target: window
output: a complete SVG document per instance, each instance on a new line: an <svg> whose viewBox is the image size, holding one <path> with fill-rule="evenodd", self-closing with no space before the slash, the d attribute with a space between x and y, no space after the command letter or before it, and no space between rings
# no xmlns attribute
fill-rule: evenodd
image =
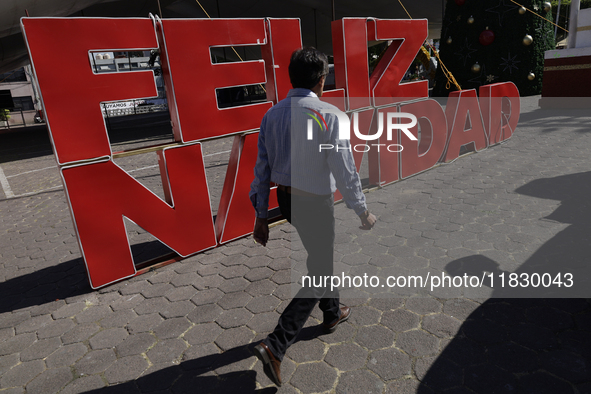
<svg viewBox="0 0 591 394"><path fill-rule="evenodd" d="M33 102L32 97L28 96L25 96L21 97L13 97L14 107L15 108L19 108L23 110L23 111L34 110L34 106Z"/></svg>
<svg viewBox="0 0 591 394"><path fill-rule="evenodd" d="M21 67L21 68L13 71L1 74L0 75L0 82L16 82L27 81L25 73L24 68Z"/></svg>

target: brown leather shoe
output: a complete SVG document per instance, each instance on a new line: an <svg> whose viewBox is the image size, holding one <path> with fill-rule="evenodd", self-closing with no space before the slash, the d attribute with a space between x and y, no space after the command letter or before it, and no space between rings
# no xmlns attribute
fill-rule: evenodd
<svg viewBox="0 0 591 394"><path fill-rule="evenodd" d="M351 308L346 306L344 306L340 308L341 314L338 320L332 324L328 325L328 324L323 323L323 329L325 333L334 333L336 330L339 324L346 321L350 316L351 312Z"/></svg>
<svg viewBox="0 0 591 394"><path fill-rule="evenodd" d="M254 349L255 356L262 362L264 367L264 371L268 378L279 387L281 386L280 368L281 362L277 360L270 350L267 345L262 342L255 346Z"/></svg>

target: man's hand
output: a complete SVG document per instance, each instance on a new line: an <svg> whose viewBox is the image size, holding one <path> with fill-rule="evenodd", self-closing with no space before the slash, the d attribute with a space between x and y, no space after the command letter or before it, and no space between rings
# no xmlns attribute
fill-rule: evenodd
<svg viewBox="0 0 591 394"><path fill-rule="evenodd" d="M370 230L375 224L377 219L375 215L372 214L367 210L360 215L359 215L362 225L360 228L366 230Z"/></svg>
<svg viewBox="0 0 591 394"><path fill-rule="evenodd" d="M255 227L254 226L253 237L255 242L259 243L263 246L266 246L267 240L268 242L269 232L268 222L267 218L256 218Z"/></svg>

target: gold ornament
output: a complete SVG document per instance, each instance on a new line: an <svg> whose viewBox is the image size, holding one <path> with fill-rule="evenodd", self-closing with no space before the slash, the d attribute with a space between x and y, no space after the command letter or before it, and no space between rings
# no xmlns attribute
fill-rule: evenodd
<svg viewBox="0 0 591 394"><path fill-rule="evenodd" d="M476 63L472 65L471 70L472 72L476 74L480 72L481 68L481 66L477 63Z"/></svg>
<svg viewBox="0 0 591 394"><path fill-rule="evenodd" d="M531 71L528 75L528 77L527 77L529 81L533 81L535 78L536 77L534 73L532 72Z"/></svg>
<svg viewBox="0 0 591 394"><path fill-rule="evenodd" d="M533 42L533 37L530 35L528 34L524 36L523 41L522 40L523 45L528 46L532 44Z"/></svg>
<svg viewBox="0 0 591 394"><path fill-rule="evenodd" d="M527 11L525 7L521 6L519 9L519 14L524 15L526 12Z"/></svg>
<svg viewBox="0 0 591 394"><path fill-rule="evenodd" d="M448 45L452 44L452 38L451 36L447 38L446 42Z"/></svg>
<svg viewBox="0 0 591 394"><path fill-rule="evenodd" d="M543 4L543 8L544 12L548 12L551 11L552 7L551 3L549 2L544 2Z"/></svg>
<svg viewBox="0 0 591 394"><path fill-rule="evenodd" d="M474 19L473 16L471 16L467 19L467 23L469 24L473 24L474 23Z"/></svg>

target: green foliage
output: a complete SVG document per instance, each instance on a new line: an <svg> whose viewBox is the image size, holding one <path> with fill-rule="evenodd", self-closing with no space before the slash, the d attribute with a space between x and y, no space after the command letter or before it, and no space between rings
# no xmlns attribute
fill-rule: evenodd
<svg viewBox="0 0 591 394"><path fill-rule="evenodd" d="M463 89L474 89L487 84L510 81L516 84L522 96L541 94L544 55L545 50L555 49L553 25L529 12L520 15L518 6L508 0L465 0L464 5L458 5L455 0L448 0L441 33L440 55L444 63L454 76ZM456 88L452 85L450 89L446 89L447 80L438 66L434 91L434 96L445 96ZM550 20L551 12L543 12L543 0L524 0L519 3ZM479 43L479 35L488 28L496 35L493 43L487 46ZM523 38L528 34L533 37L532 45L523 45ZM477 73L472 72L472 67L476 62L481 66L481 71ZM532 82L527 78L530 73L536 74ZM472 25L466 22L471 15L474 19ZM451 44L446 43L450 36L452 40Z"/></svg>
<svg viewBox="0 0 591 394"><path fill-rule="evenodd" d="M0 109L0 121L7 121L9 118L10 120L10 111L7 109Z"/></svg>

